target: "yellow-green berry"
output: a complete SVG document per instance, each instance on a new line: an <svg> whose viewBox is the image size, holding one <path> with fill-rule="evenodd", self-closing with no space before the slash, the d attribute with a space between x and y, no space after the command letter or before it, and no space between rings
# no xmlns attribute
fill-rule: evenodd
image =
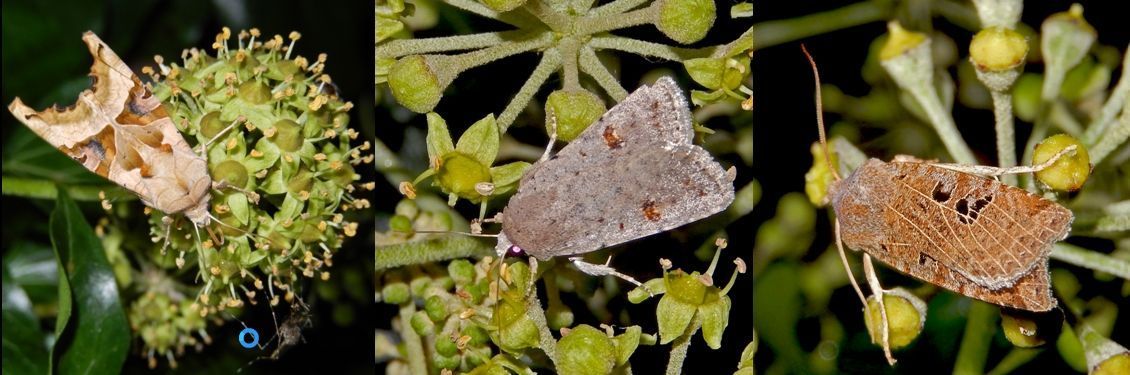
<svg viewBox="0 0 1130 375"><path fill-rule="evenodd" d="M1093 375L1107 375L1130 374L1130 352L1124 352L1114 355L1101 362L1095 367L1091 373Z"/></svg>
<svg viewBox="0 0 1130 375"><path fill-rule="evenodd" d="M581 134L588 126L597 121L606 110L604 103L599 97L588 91L571 91L559 90L551 93L546 101L545 110L547 117L546 125L548 133L554 131L552 121L555 121L557 135L558 139L567 142L571 141ZM550 114L554 118L549 118Z"/></svg>
<svg viewBox="0 0 1130 375"><path fill-rule="evenodd" d="M716 8L713 0L660 0L652 6L659 6L659 18L655 24L660 31L670 38L680 43L689 44L702 39L712 27L716 17Z"/></svg>
<svg viewBox="0 0 1130 375"><path fill-rule="evenodd" d="M1022 64L1025 60L1028 50L1028 44L1026 38L1014 30L1001 27L993 27L982 30L975 35L970 45L970 59L978 69L988 71L1000 71L1012 69Z"/></svg>
<svg viewBox="0 0 1130 375"><path fill-rule="evenodd" d="M556 364L559 373L565 375L594 375L611 373L616 361L616 351L612 340L604 333L588 325L582 325L573 329L558 342L557 349L558 356Z"/></svg>
<svg viewBox="0 0 1130 375"><path fill-rule="evenodd" d="M920 335L923 326L925 310L924 303L917 307L918 303L912 302L911 298L918 299L908 293L900 293L895 291L887 291L884 295L884 302L889 323L889 334L888 338L891 350L901 348L909 344ZM881 345L883 321L877 298L869 295L865 312L866 317L865 323L872 338L872 342Z"/></svg>
<svg viewBox="0 0 1130 375"><path fill-rule="evenodd" d="M1075 145L1076 149L1063 155L1052 165L1035 173L1037 179L1052 189L1064 191L1074 191L1080 189L1089 176L1091 169L1090 159L1087 151L1080 141L1066 134L1058 134L1047 138L1037 144L1033 156L1033 165L1039 165L1049 160L1061 151L1070 146Z"/></svg>
<svg viewBox="0 0 1130 375"><path fill-rule="evenodd" d="M920 45L927 40L926 34L910 31L905 29L896 21L888 22L888 37L886 42L880 51L880 60L887 60L899 56L908 51Z"/></svg>

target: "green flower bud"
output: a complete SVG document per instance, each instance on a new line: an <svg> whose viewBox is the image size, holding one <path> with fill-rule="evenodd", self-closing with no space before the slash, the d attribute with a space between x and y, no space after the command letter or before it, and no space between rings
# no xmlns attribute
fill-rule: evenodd
<svg viewBox="0 0 1130 375"><path fill-rule="evenodd" d="M906 346L919 336L924 325L926 312L925 303L915 296L901 289L896 289L884 293L884 303L889 323L888 329L889 334L888 338L891 349L898 349ZM869 296L865 312L866 317L865 322L873 343L882 345L882 333L883 321L876 296Z"/></svg>
<svg viewBox="0 0 1130 375"><path fill-rule="evenodd" d="M391 304L402 304L410 301L411 295L408 285L402 282L394 282L385 285L381 292L384 302Z"/></svg>
<svg viewBox="0 0 1130 375"><path fill-rule="evenodd" d="M274 137L274 143L282 150L288 152L295 152L299 150L303 144L304 138L302 134L302 127L292 120L288 119L283 119L274 123L274 127L277 132Z"/></svg>
<svg viewBox="0 0 1130 375"><path fill-rule="evenodd" d="M1033 156L1033 164L1037 165L1045 162L1067 147L1073 145L1077 146L1074 152L1065 154L1049 167L1035 173L1037 179L1053 189L1064 191L1076 191L1086 182L1092 168L1087 150L1080 141L1066 134L1058 134L1047 138L1037 144Z"/></svg>
<svg viewBox="0 0 1130 375"><path fill-rule="evenodd" d="M436 295L432 295L426 299L424 308L429 318L434 322L438 323L444 321L449 314L447 307L442 298Z"/></svg>
<svg viewBox="0 0 1130 375"><path fill-rule="evenodd" d="M477 347L486 344L489 339L489 336L485 330L478 326L472 325L468 325L463 328L461 333L466 336L470 337L470 341L468 341L468 345Z"/></svg>
<svg viewBox="0 0 1130 375"><path fill-rule="evenodd" d="M1000 27L984 28L973 37L970 46L970 58L976 68L983 71L1002 71L1014 69L1023 64L1028 51L1028 43L1024 36L1013 30Z"/></svg>
<svg viewBox="0 0 1130 375"><path fill-rule="evenodd" d="M415 311L410 319L410 325L417 334L423 336L428 336L433 334L435 327L433 321L429 319L427 314L423 311Z"/></svg>
<svg viewBox="0 0 1130 375"><path fill-rule="evenodd" d="M1051 101L1057 97L1067 71L1079 63L1087 53L1097 37L1096 31L1082 17L1083 7L1078 4L1073 4L1069 11L1055 14L1047 18L1041 26L1041 52L1045 61L1045 79L1042 91L1042 100Z"/></svg>
<svg viewBox="0 0 1130 375"><path fill-rule="evenodd" d="M433 360L435 367L443 369L454 369L458 367L461 361L461 357L454 355L450 356L442 355L436 355Z"/></svg>
<svg viewBox="0 0 1130 375"><path fill-rule="evenodd" d="M390 230L396 233L402 233L407 236L411 236L415 234L412 224L411 220L404 216L400 215L395 215L390 219L389 224Z"/></svg>
<svg viewBox="0 0 1130 375"><path fill-rule="evenodd" d="M1130 373L1130 352L1125 351L1109 357L1095 366L1091 374L1094 375L1109 375L1126 374Z"/></svg>
<svg viewBox="0 0 1130 375"><path fill-rule="evenodd" d="M574 315L571 309L562 304L551 304L549 308L545 312L548 322L549 327L552 329L557 329L571 326L574 321Z"/></svg>
<svg viewBox="0 0 1130 375"><path fill-rule="evenodd" d="M1004 308L1001 312L1002 318L1001 325L1006 338L1015 346L1023 348L1029 348L1043 345L1050 339L1058 336L1063 318L1061 314L1034 313Z"/></svg>
<svg viewBox="0 0 1130 375"><path fill-rule="evenodd" d="M474 281L476 273L474 266L468 260L462 259L451 261L448 266L448 273L457 285L467 285Z"/></svg>
<svg viewBox="0 0 1130 375"><path fill-rule="evenodd" d="M604 103L598 96L586 90L574 91L557 90L551 93L546 101L545 107L547 132L553 132L551 121L556 121L556 130L558 139L567 142L571 141L581 134L588 126L598 121L606 110ZM549 118L552 114L553 118Z"/></svg>
<svg viewBox="0 0 1130 375"><path fill-rule="evenodd" d="M897 21L892 21L888 23L888 37L886 42L880 51L880 60L889 60L920 47L925 43L929 43L925 34L911 31L904 29ZM929 51L928 44L926 50Z"/></svg>
<svg viewBox="0 0 1130 375"><path fill-rule="evenodd" d="M217 135L229 125L223 122L220 118L220 112L216 111L212 111L202 116L199 124L200 134L206 138L211 139Z"/></svg>
<svg viewBox="0 0 1130 375"><path fill-rule="evenodd" d="M700 40L705 36L712 26L716 16L715 2L711 0L660 0L652 6L659 6L659 18L655 25L663 34L676 41L683 44L689 44Z"/></svg>
<svg viewBox="0 0 1130 375"><path fill-rule="evenodd" d="M1064 322L1064 328L1058 338L1056 344L1057 351L1067 364L1077 372L1086 372L1088 368L1086 355L1080 339L1070 327Z"/></svg>
<svg viewBox="0 0 1130 375"><path fill-rule="evenodd" d="M412 55L404 57L397 61L390 71L388 77L388 83L392 93L397 102L414 112L421 113L430 112L437 105L452 77L445 77L441 72L437 72L440 57L432 55Z"/></svg>
<svg viewBox="0 0 1130 375"><path fill-rule="evenodd" d="M557 350L558 356L556 364L558 372L563 375L573 375L606 374L610 373L616 363L616 351L612 340L602 332L588 325L582 325L573 329L558 342Z"/></svg>
<svg viewBox="0 0 1130 375"><path fill-rule="evenodd" d="M813 156L813 165L805 175L805 192L810 202L815 206L822 207L828 203L828 192L831 185L834 181L834 176L824 153L824 147L818 143L813 143L809 150ZM831 157L831 165L837 165L839 159L833 151Z"/></svg>
<svg viewBox="0 0 1130 375"><path fill-rule="evenodd" d="M444 335L440 335L436 337L435 349L436 347L436 352L442 356L454 356L458 352L458 348L456 344L449 336Z"/></svg>
<svg viewBox="0 0 1130 375"><path fill-rule="evenodd" d="M233 160L227 160L215 165L212 169L211 174L214 181L223 181L230 185L238 187L242 187L246 186L248 178L248 172L246 167L240 162Z"/></svg>

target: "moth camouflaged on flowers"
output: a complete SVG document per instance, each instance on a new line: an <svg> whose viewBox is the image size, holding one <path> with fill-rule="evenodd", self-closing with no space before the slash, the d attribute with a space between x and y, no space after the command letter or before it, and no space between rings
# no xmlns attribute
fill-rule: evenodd
<svg viewBox="0 0 1130 375"><path fill-rule="evenodd" d="M110 180L135 193L149 206L166 213L182 213L199 226L208 224L207 206L209 199L207 191L211 184L205 160L194 153L177 130L160 102L115 53L92 32L86 32L82 38L95 58L91 69L92 87L82 92L74 105L67 108L54 107L38 112L27 106L18 97L8 106L13 115L38 135L91 171Z"/></svg>
<svg viewBox="0 0 1130 375"><path fill-rule="evenodd" d="M82 92L72 106L63 108L56 106L38 112L27 106L17 96L9 106L10 112L35 133L89 170L133 192L147 205L168 215L182 214L196 226L206 228L214 218L209 212L210 190L213 185L205 158L195 153L176 127L162 103L126 64L94 32L86 31L82 37L94 59L91 69L92 86Z"/></svg>

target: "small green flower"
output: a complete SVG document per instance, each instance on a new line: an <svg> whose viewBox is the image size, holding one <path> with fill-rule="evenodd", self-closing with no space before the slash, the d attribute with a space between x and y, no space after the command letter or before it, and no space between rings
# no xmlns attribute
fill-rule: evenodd
<svg viewBox="0 0 1130 375"><path fill-rule="evenodd" d="M682 336L693 334L699 327L690 327L696 316L700 319L704 340L711 349L720 349L722 335L729 322L729 311L732 303L727 293L735 281L738 274L746 272L744 264L740 259L734 260L738 266L725 287L720 289L713 284L713 273L725 241L720 241L712 263L707 272L701 274L696 271L688 274L679 269L668 272L670 261L661 260L665 270L663 279L664 289L663 295L658 304L656 312L661 344L667 344Z"/></svg>
<svg viewBox="0 0 1130 375"><path fill-rule="evenodd" d="M429 129L426 141L431 168L422 173L402 191L411 199L415 196L415 185L429 177L436 177L433 184L449 195L449 205L454 205L459 197L475 203L482 203L491 197L508 194L516 189L521 176L531 164L524 162L516 162L494 167L489 167L497 156L500 141L499 130L493 115L488 115L470 126L461 136L457 143L453 143L446 122L437 114L430 112L427 116Z"/></svg>

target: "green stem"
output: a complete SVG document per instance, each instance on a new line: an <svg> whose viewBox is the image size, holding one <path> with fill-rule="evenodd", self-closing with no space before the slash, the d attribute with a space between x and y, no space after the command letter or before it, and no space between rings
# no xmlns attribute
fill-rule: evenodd
<svg viewBox="0 0 1130 375"><path fill-rule="evenodd" d="M584 46L581 51L580 62L581 66L581 70L594 79L614 101L619 102L623 100L627 97L628 93L620 84L618 79L604 67L596 55L594 50L588 46Z"/></svg>
<svg viewBox="0 0 1130 375"><path fill-rule="evenodd" d="M1127 104L1128 98L1130 98L1130 77L1130 51L1124 54L1122 74L1110 96L1100 111L1100 115L1095 118L1089 125L1081 139L1084 144L1090 150L1105 137L1100 137L1115 117ZM1094 156L1093 151L1091 151L1092 159Z"/></svg>
<svg viewBox="0 0 1130 375"><path fill-rule="evenodd" d="M602 50L607 49L620 51L642 56L655 57L675 61L683 61L691 58L708 56L708 54L696 49L683 48L618 36L612 35L600 35L592 38L587 45L597 50Z"/></svg>
<svg viewBox="0 0 1130 375"><path fill-rule="evenodd" d="M375 253L376 270L389 269L406 265L431 263L454 259L485 256L494 254L493 247L488 245L483 241L470 237L459 235L450 235L439 238L391 245L383 245L377 246Z"/></svg>
<svg viewBox="0 0 1130 375"><path fill-rule="evenodd" d="M571 23L569 18L553 9L542 0L528 0L522 8L538 19L543 23L548 26L555 32L564 32L569 29Z"/></svg>
<svg viewBox="0 0 1130 375"><path fill-rule="evenodd" d="M539 63L515 96L509 103L497 119L500 133L504 133L517 117L519 113L524 110L537 91L553 72L557 71L562 66L562 59L559 50L555 47L544 52Z"/></svg>
<svg viewBox="0 0 1130 375"><path fill-rule="evenodd" d="M892 7L885 2L873 1L868 1L847 6L833 10L790 19L764 22L754 25L755 49L761 49L833 31L888 19L892 16Z"/></svg>
<svg viewBox="0 0 1130 375"><path fill-rule="evenodd" d="M1054 245L1050 257L1057 260L1074 265L1097 271L1109 273L1126 280L1130 280L1130 261L1118 258L1076 246L1060 242Z"/></svg>
<svg viewBox="0 0 1130 375"><path fill-rule="evenodd" d="M603 32L631 27L645 24L654 23L658 18L660 7L653 5L649 7L621 14L603 14L596 16L591 16L583 17L574 24L573 29L574 34L579 35L591 35Z"/></svg>
<svg viewBox="0 0 1130 375"><path fill-rule="evenodd" d="M518 12L510 12L500 13L489 8L479 2L472 0L443 0L445 3L468 12L473 13L488 18L500 21L522 29L539 28L540 23L535 20L530 19L524 13Z"/></svg>
<svg viewBox="0 0 1130 375"><path fill-rule="evenodd" d="M574 37L567 37L561 39L558 47L562 54L563 68L563 74L564 78L562 88L568 91L578 91L582 90L579 79L578 56L581 43Z"/></svg>
<svg viewBox="0 0 1130 375"><path fill-rule="evenodd" d="M1000 168L1007 168L1016 166L1015 133L1011 94L1007 91L1000 91L992 90L991 93L993 104L997 142L998 162ZM1002 177L1002 181L1007 184L1013 186L1017 186L1017 176L1009 174Z"/></svg>
<svg viewBox="0 0 1130 375"><path fill-rule="evenodd" d="M647 2L649 0L616 0L600 6L592 10L588 15L593 16L619 14L631 9L633 9Z"/></svg>
<svg viewBox="0 0 1130 375"><path fill-rule="evenodd" d="M458 55L450 56L452 61L456 65L452 70L457 74L476 66L481 66L496 60L522 53L530 51L550 47L554 42L554 35L550 32L542 32L521 40L517 40L473 51Z"/></svg>
<svg viewBox="0 0 1130 375"><path fill-rule="evenodd" d="M967 317L966 327L955 363L953 374L980 374L984 373L991 340L995 331L994 327L997 316L997 308L993 305L979 301L972 301Z"/></svg>
<svg viewBox="0 0 1130 375"><path fill-rule="evenodd" d="M377 51L377 58L395 58L408 55L423 54L433 52L437 52L485 48L501 44L511 40L520 39L530 33L525 31L506 31L431 38L407 39L395 39L379 45Z"/></svg>
<svg viewBox="0 0 1130 375"><path fill-rule="evenodd" d="M1096 165L1130 137L1130 108L1124 108L1119 120L1116 126L1108 129L1108 131L1100 137L1098 141L1093 147L1089 149L1089 154L1092 164Z"/></svg>
<svg viewBox="0 0 1130 375"><path fill-rule="evenodd" d="M668 364L665 373L667 375L676 375L684 373L683 368L683 364L687 355L690 344L694 334L698 331L702 324L702 317L696 312L693 317L684 334L677 338L672 342L672 346Z"/></svg>
<svg viewBox="0 0 1130 375"><path fill-rule="evenodd" d="M536 290L530 292L526 300L527 308L527 315L539 329L539 346L555 365L558 363L556 352L556 341L548 325L544 312L541 307L540 301L537 297Z"/></svg>
<svg viewBox="0 0 1130 375"><path fill-rule="evenodd" d="M986 375L1004 375L1012 373L1021 366L1030 362L1045 350L1039 348L1014 348L990 371Z"/></svg>
<svg viewBox="0 0 1130 375"><path fill-rule="evenodd" d="M399 315L401 322L401 337L403 340L407 354L405 357L413 374L427 374L427 364L423 346L422 339L415 331L410 323L412 315L416 312L414 302L409 301L402 305L399 311Z"/></svg>

